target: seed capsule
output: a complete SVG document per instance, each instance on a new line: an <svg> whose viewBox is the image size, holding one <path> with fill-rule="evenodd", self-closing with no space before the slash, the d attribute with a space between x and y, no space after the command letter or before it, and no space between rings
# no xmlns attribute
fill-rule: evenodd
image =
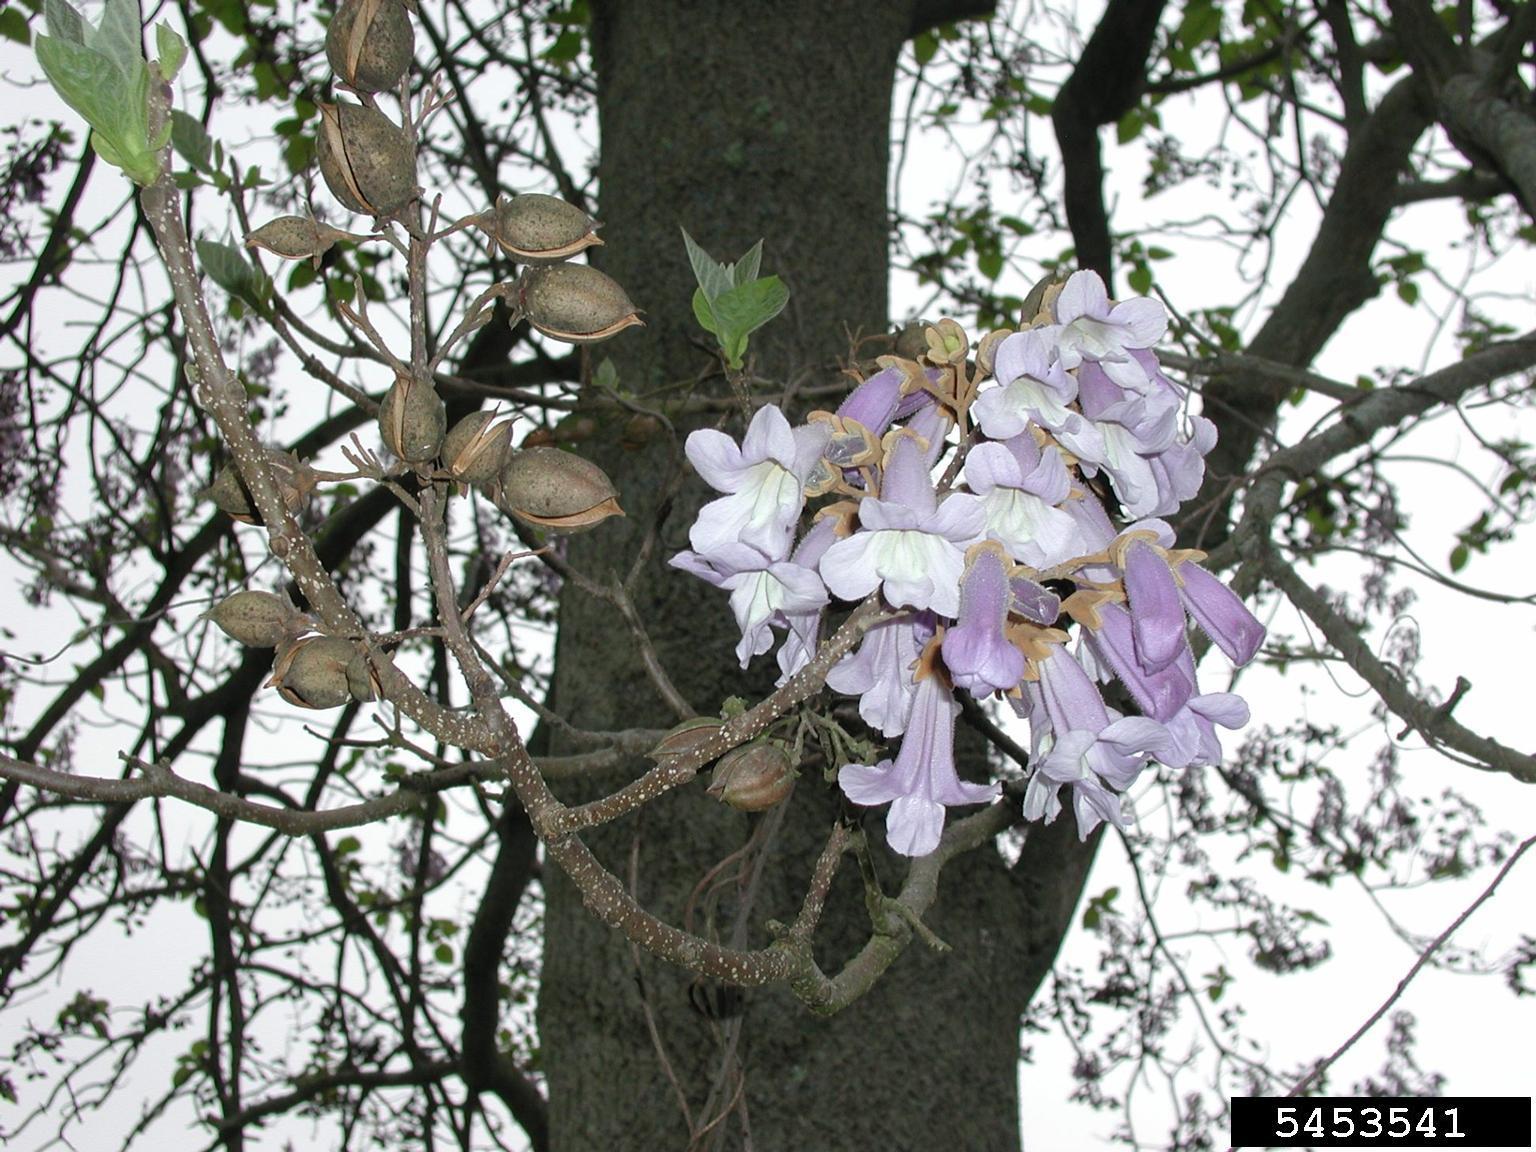
<svg viewBox="0 0 1536 1152"><path fill-rule="evenodd" d="M587 265L571 264L555 264L533 268L523 274L520 289L520 302L524 313L535 330L554 339L573 344L594 343L608 338L627 327L642 323L634 306L620 286L604 273Z"/></svg>
<svg viewBox="0 0 1536 1152"><path fill-rule="evenodd" d="M268 447L268 461L285 505L290 512L298 512L317 482L312 469L289 452ZM260 520L249 491L232 462L223 468L201 495L234 519L243 523L258 524Z"/></svg>
<svg viewBox="0 0 1536 1152"><path fill-rule="evenodd" d="M217 625L224 633L241 644L252 647L274 647L292 632L301 627L304 618L287 599L269 592L254 590L243 590L234 593L201 617Z"/></svg>
<svg viewBox="0 0 1536 1152"><path fill-rule="evenodd" d="M595 234L599 224L579 208L558 197L528 192L515 197L499 197L496 208L482 217L480 226L492 235L499 247L509 256L523 264L538 265L557 263L603 241Z"/></svg>
<svg viewBox="0 0 1536 1152"><path fill-rule="evenodd" d="M347 669L357 650L351 642L340 637L312 636L298 641L280 652L268 684L275 687L284 698L294 705L315 709L327 709L341 706L353 699L349 685Z"/></svg>
<svg viewBox="0 0 1536 1152"><path fill-rule="evenodd" d="M498 506L519 519L557 532L568 533L583 531L614 515L623 515L610 479L598 466L583 458L556 448L536 447L513 453L506 461L499 476Z"/></svg>
<svg viewBox="0 0 1536 1152"><path fill-rule="evenodd" d="M378 419L382 439L386 448L400 459L410 463L423 463L436 457L444 439L446 424L445 405L430 384L402 376L397 378L381 402Z"/></svg>
<svg viewBox="0 0 1536 1152"><path fill-rule="evenodd" d="M796 778L796 773L787 751L777 741L759 740L733 750L725 755L715 767L707 793L720 801L741 811L758 812L775 806L788 796Z"/></svg>
<svg viewBox="0 0 1536 1152"><path fill-rule="evenodd" d="M417 193L414 155L407 134L379 110L354 103L320 104L322 119L318 136L318 161L323 178L338 200L353 211L379 216L389 216L404 208Z"/></svg>
<svg viewBox="0 0 1536 1152"><path fill-rule="evenodd" d="M355 91L371 93L395 88L411 63L414 50L414 30L403 4L398 0L345 0L334 14L326 39L327 58L333 71Z"/></svg>
<svg viewBox="0 0 1536 1152"><path fill-rule="evenodd" d="M492 409L474 412L460 420L447 434L442 443L441 452L444 466L460 483L470 485L487 485L493 482L501 470L510 446L511 436L515 420L510 418L494 424L498 411Z"/></svg>
<svg viewBox="0 0 1536 1152"><path fill-rule="evenodd" d="M319 259L340 239L364 240L368 238L337 229L309 217L291 215L276 218L247 235L245 245L267 251L283 259Z"/></svg>

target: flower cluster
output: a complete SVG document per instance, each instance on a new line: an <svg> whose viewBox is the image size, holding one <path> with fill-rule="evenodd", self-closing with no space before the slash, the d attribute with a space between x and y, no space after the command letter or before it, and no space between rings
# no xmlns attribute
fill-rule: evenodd
<svg viewBox="0 0 1536 1152"><path fill-rule="evenodd" d="M826 678L830 689L857 697L861 718L900 745L894 759L840 767L839 786L857 805L891 804L886 826L891 847L915 857L937 847L949 806L988 802L999 788L959 780L952 750L958 690L980 699L1000 693L1030 726L1032 771L1023 803L1026 818L1052 820L1061 812L1065 785L1082 837L1102 821L1125 826L1121 797L1152 759L1175 768L1219 763L1217 728L1246 724L1248 708L1239 696L1200 691L1186 625L1191 618L1236 665L1254 657L1264 629L1235 595L1198 563L1204 554L1176 547L1166 517L1198 491L1215 433L1212 423L1187 411L1183 392L1162 373L1152 348L1167 329L1162 305L1143 297L1114 304L1093 272L1079 272L1045 291L1039 312L1022 331L992 333L974 350L951 320L926 330L928 349L920 362L887 357L834 413L816 412L797 428L773 405L758 409L740 445L716 430L696 431L687 440L686 453L701 476L723 496L703 507L674 565L727 590L742 637L736 651L744 667L786 633L777 655L783 682L812 658L830 604L859 601L877 591L897 616L874 627ZM1118 680L1140 715L1123 715L1105 702L1099 685ZM799 533L807 501L828 498Z"/></svg>

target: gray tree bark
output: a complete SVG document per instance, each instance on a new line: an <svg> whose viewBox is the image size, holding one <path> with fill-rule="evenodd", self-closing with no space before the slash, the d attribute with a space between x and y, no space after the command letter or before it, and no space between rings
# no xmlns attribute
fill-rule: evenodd
<svg viewBox="0 0 1536 1152"><path fill-rule="evenodd" d="M601 263L646 311L647 325L595 350L615 362L623 386L643 395L665 385L726 395L689 308L693 287L679 226L719 258L732 260L765 237L764 272L782 275L793 292L788 311L753 342L759 376L831 381L851 333L880 334L887 324L887 183L891 90L897 53L921 20L970 14L930 3L809 0L760 3L613 0L593 4L601 131ZM728 1026L697 1010L721 1004L722 992L644 958L589 917L572 887L550 869L539 1025L550 1098L550 1145L555 1151L688 1148L679 1094L700 1125L731 1033L741 1062L752 1146L760 1150L955 1147L998 1150L1018 1147L1018 1017L1049 968L1093 856L1065 820L1033 835L1016 870L988 851L949 867L931 927L954 948L942 955L913 944L866 998L832 1019L815 1018L783 990L744 993ZM694 511L710 493L691 476L669 517L636 600L659 654L685 699L709 715L732 693L755 695L771 685L772 663L753 679L744 678L731 655L737 637L722 593L660 566L685 543ZM620 877L635 861L639 898L654 912L676 922L701 876L747 842L752 821L705 798L703 780L588 840ZM562 597L554 703L580 728L605 729L673 723L613 611L572 589ZM626 445L622 428L599 423L580 448L613 476L629 517L572 542L571 560L597 576L624 572L656 511L669 461L665 444ZM838 813L836 789L811 772L799 782L750 910L748 943L760 944L766 918L793 919L817 852ZM833 971L869 934L862 889L852 866L839 876L823 925L818 960ZM669 1083L646 1022L647 1004L676 1077ZM744 1146L740 1110L727 1123L720 1149ZM900 860L880 852L886 890L900 885ZM624 782L623 775L564 792L573 801ZM736 909L734 887L718 924L725 937Z"/></svg>

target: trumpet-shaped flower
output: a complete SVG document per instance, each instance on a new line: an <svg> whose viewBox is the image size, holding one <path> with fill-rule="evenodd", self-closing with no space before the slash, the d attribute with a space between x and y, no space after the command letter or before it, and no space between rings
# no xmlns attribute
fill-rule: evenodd
<svg viewBox="0 0 1536 1152"><path fill-rule="evenodd" d="M948 806L987 803L999 794L998 784L983 785L960 781L955 767L953 744L955 718L960 709L949 689L938 675L930 673L917 683L910 721L895 761L883 760L874 766L849 764L839 769L839 786L852 802L866 806L892 803L887 818L887 839L891 849L913 858L928 855L939 845Z"/></svg>
<svg viewBox="0 0 1536 1152"><path fill-rule="evenodd" d="M867 497L859 503L860 531L831 545L821 559L819 569L828 589L842 600L859 600L880 587L891 605L928 609L952 618L959 608L959 585L966 547L980 537L985 524L985 513L975 496L953 493L940 503L925 464L923 442L912 435L900 435L888 454L879 497Z"/></svg>
<svg viewBox="0 0 1536 1152"><path fill-rule="evenodd" d="M1002 443L984 442L976 445L967 456L963 474L969 488L982 499L986 514L986 535L1002 544L1012 559L1038 569L1046 569L1089 551L1073 516L1055 507L1068 499L1072 485L1060 453L1054 448L1041 449L1027 432Z"/></svg>
<svg viewBox="0 0 1536 1152"><path fill-rule="evenodd" d="M973 417L990 439L1007 440L1024 432L1031 420L1054 433L1079 428L1082 418L1066 406L1077 397L1078 383L1065 370L1057 355L1052 336L1054 330L1027 329L1005 337L998 346L994 358L994 374L999 386L983 392L972 406Z"/></svg>
<svg viewBox="0 0 1536 1152"><path fill-rule="evenodd" d="M810 425L792 429L779 408L768 404L755 413L740 447L726 435L710 428L692 432L684 445L687 457L704 480L726 496L703 506L690 530L690 542L697 553L708 557L725 545L739 543L751 545L770 557L783 557L804 503L804 483L819 459L829 434L825 425Z"/></svg>
<svg viewBox="0 0 1536 1152"><path fill-rule="evenodd" d="M1102 279L1090 269L1071 274L1055 301L1054 310L1059 329L1055 335L1063 367L1072 369L1087 361L1098 362L1112 378L1124 386L1139 390L1147 385L1145 368L1130 353L1152 347L1167 329L1167 313L1158 301L1143 296L1111 305Z"/></svg>
<svg viewBox="0 0 1536 1152"><path fill-rule="evenodd" d="M956 686L979 698L995 691L1006 691L1019 684L1024 672L1024 655L1007 639L1004 628L1009 609L1011 593L1005 559L997 543L978 545L971 550L962 584L957 624L945 632L941 648L944 662Z"/></svg>
<svg viewBox="0 0 1536 1152"><path fill-rule="evenodd" d="M930 613L920 613L913 616L903 616L877 625L867 631L858 648L831 669L826 679L827 686L835 691L859 697L858 709L862 720L889 738L905 732L915 688L913 671L925 645L935 632L935 626Z"/></svg>
<svg viewBox="0 0 1536 1152"><path fill-rule="evenodd" d="M813 569L788 560L774 560L748 544L721 544L708 556L685 551L671 558L670 564L731 592L730 606L742 635L735 652L744 669L752 657L768 651L773 642L771 624L786 626L790 615L818 612L828 601L826 590Z"/></svg>

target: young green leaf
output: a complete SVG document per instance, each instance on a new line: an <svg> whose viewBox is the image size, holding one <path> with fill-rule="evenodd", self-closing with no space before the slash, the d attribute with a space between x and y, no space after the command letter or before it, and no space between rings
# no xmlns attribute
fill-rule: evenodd
<svg viewBox="0 0 1536 1152"><path fill-rule="evenodd" d="M158 70L163 80L168 83L174 80L186 58L188 48L186 42L172 29L163 22L155 25L156 46L158 57Z"/></svg>
<svg viewBox="0 0 1536 1152"><path fill-rule="evenodd" d="M248 303L259 310L265 306L271 287L269 279L248 262L241 250L233 245L215 241L198 240L195 245L200 266L214 283L231 295Z"/></svg>
<svg viewBox="0 0 1536 1152"><path fill-rule="evenodd" d="M46 0L45 9L45 17L49 35L73 44L84 45L86 24L80 13L66 0Z"/></svg>
<svg viewBox="0 0 1536 1152"><path fill-rule="evenodd" d="M113 60L126 72L131 72L135 63L144 63L142 40L142 24L137 0L106 0L100 25L94 28L87 26L85 32L85 44Z"/></svg>
<svg viewBox="0 0 1536 1152"><path fill-rule="evenodd" d="M719 295L733 286L733 276L731 267L717 262L700 246L695 242L685 229L681 229L692 269L699 285L708 300L712 301Z"/></svg>

